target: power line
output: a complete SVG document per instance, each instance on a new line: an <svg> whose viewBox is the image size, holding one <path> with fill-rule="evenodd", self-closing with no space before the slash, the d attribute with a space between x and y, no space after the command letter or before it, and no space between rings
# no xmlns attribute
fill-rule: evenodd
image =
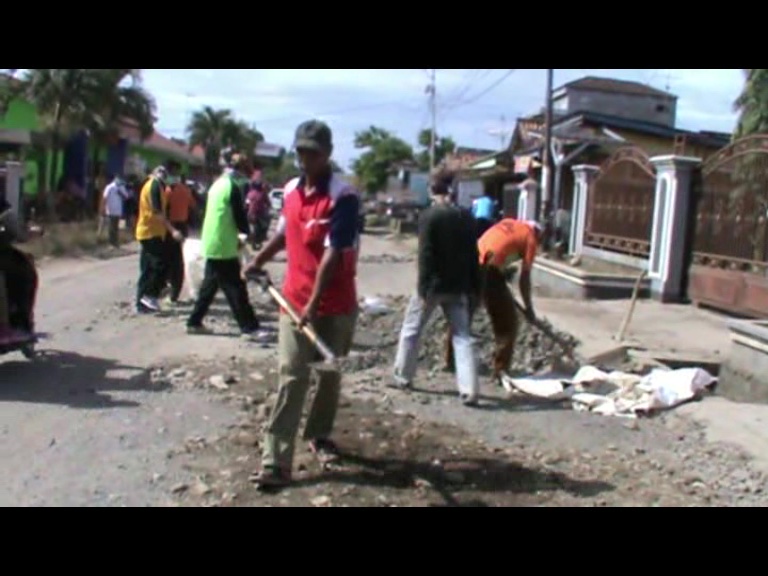
<svg viewBox="0 0 768 576"><path fill-rule="evenodd" d="M454 106L462 101L470 90L479 82L490 74L493 70L485 69L472 69L465 76L465 84L461 87L453 92L442 102L442 106L450 108L452 105Z"/></svg>
<svg viewBox="0 0 768 576"><path fill-rule="evenodd" d="M511 69L504 74L490 85L488 86L479 93L466 100L460 102L450 109L453 109L473 103L481 99L499 86L517 70Z"/></svg>

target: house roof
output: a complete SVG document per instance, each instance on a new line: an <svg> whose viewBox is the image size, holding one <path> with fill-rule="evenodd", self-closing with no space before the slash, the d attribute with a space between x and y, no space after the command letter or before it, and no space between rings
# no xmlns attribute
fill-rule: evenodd
<svg viewBox="0 0 768 576"><path fill-rule="evenodd" d="M484 157L492 155L498 151L494 150L483 149L464 147L457 147L455 151L454 155L459 156L467 156Z"/></svg>
<svg viewBox="0 0 768 576"><path fill-rule="evenodd" d="M678 136L685 136L688 143L710 147L714 149L726 147L731 141L731 134L708 131L694 132L640 120L629 119L610 115L591 112L577 112L558 118L553 126L554 135L570 139L578 139L581 128L584 124L598 125L610 129L628 130L636 133L665 138L672 140ZM538 119L538 115L528 118L520 119L519 126L531 139L530 129L525 123L530 122L533 127ZM534 142L527 142L522 143L527 150L537 146Z"/></svg>
<svg viewBox="0 0 768 576"><path fill-rule="evenodd" d="M589 76L568 83L555 90L558 91L571 88L576 89L641 96L660 96L672 99L677 99L677 96L645 84L638 82L591 76Z"/></svg>
<svg viewBox="0 0 768 576"><path fill-rule="evenodd" d="M645 121L628 119L609 115L590 112L578 112L561 119L553 126L553 130L565 123L579 118L588 123L599 124L609 128L623 129L659 137L673 139L677 136L685 136L688 142L716 148L726 147L731 141L731 134L708 131L695 132L666 126Z"/></svg>
<svg viewBox="0 0 768 576"><path fill-rule="evenodd" d="M460 171L465 169L479 160L493 156L499 152L497 151L481 149L461 147L457 147L456 151L452 154L448 155L443 161L443 166L450 171Z"/></svg>

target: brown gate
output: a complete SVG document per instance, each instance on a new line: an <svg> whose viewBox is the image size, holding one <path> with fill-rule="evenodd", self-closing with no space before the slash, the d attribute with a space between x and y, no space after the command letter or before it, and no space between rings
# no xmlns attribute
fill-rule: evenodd
<svg viewBox="0 0 768 576"><path fill-rule="evenodd" d="M692 238L693 254L688 283L688 296L694 303L707 305L737 314L761 318L768 317L768 195L768 135L755 135L736 141L707 160L703 165L693 188L695 205Z"/></svg>
<svg viewBox="0 0 768 576"><path fill-rule="evenodd" d="M649 258L654 214L656 175L655 169L644 151L636 147L626 147L618 150L604 163L593 183L588 197L587 222L584 241L589 247L645 258Z"/></svg>

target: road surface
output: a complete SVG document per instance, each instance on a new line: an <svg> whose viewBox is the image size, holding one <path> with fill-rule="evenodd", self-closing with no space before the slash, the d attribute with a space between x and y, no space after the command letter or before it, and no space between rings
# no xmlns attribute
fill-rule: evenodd
<svg viewBox="0 0 768 576"><path fill-rule="evenodd" d="M222 337L196 338L185 335L183 312L166 318L136 317L130 312L138 260L135 256L107 261L54 261L42 266L38 316L39 329L50 334L40 359L31 363L18 356L0 357L0 459L4 472L0 478L0 506L159 506L175 504L174 486L190 482L189 462L178 450L202 438L210 442L226 434L242 415L211 392L165 385L152 379L153 367L193 363L226 367L231 357L267 362L272 352L227 336L232 329L223 302L214 311L213 325ZM479 414L461 409L449 396L446 401L396 395L388 401L423 420L446 422L468 431L471 436L496 447L515 446L529 461L554 460L564 453L582 454L580 475L591 474L585 462L603 462L597 474L606 475L605 467L616 459L637 466L659 466L694 492L709 482L715 503L763 503L761 483L735 451L704 443L705 432L714 440L728 439L749 448L758 463L768 462L768 447L758 425L766 415L763 407L739 407L716 399L679 411L709 425L706 431L694 432L689 422L675 416L670 431L661 430L665 424L650 423L639 431L620 423L562 411L500 410ZM413 247L379 237L365 236L360 275L360 295L409 294L414 284L414 263L407 258ZM614 484L633 480L615 476ZM437 384L450 391L452 383ZM573 475L573 468L561 472Z"/></svg>

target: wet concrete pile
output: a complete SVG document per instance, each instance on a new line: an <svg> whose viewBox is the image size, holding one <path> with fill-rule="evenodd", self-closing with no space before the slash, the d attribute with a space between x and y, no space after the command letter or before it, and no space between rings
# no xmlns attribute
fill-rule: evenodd
<svg viewBox="0 0 768 576"><path fill-rule="evenodd" d="M360 371L383 365L390 366L394 359L401 327L408 301L405 296L386 299L390 314L372 314L362 313L358 322L355 352L346 362L345 371ZM550 368L554 362L562 360L563 351L560 345L529 324L521 317L515 353L510 370L512 374L533 374ZM447 324L441 312L437 312L426 328L422 341L420 357L421 367L431 371L442 371L445 367L445 343L447 331ZM493 332L488 315L481 309L475 314L473 329L481 376L490 374L494 343ZM559 332L545 321L555 334L566 343L575 347L580 343L572 335Z"/></svg>

